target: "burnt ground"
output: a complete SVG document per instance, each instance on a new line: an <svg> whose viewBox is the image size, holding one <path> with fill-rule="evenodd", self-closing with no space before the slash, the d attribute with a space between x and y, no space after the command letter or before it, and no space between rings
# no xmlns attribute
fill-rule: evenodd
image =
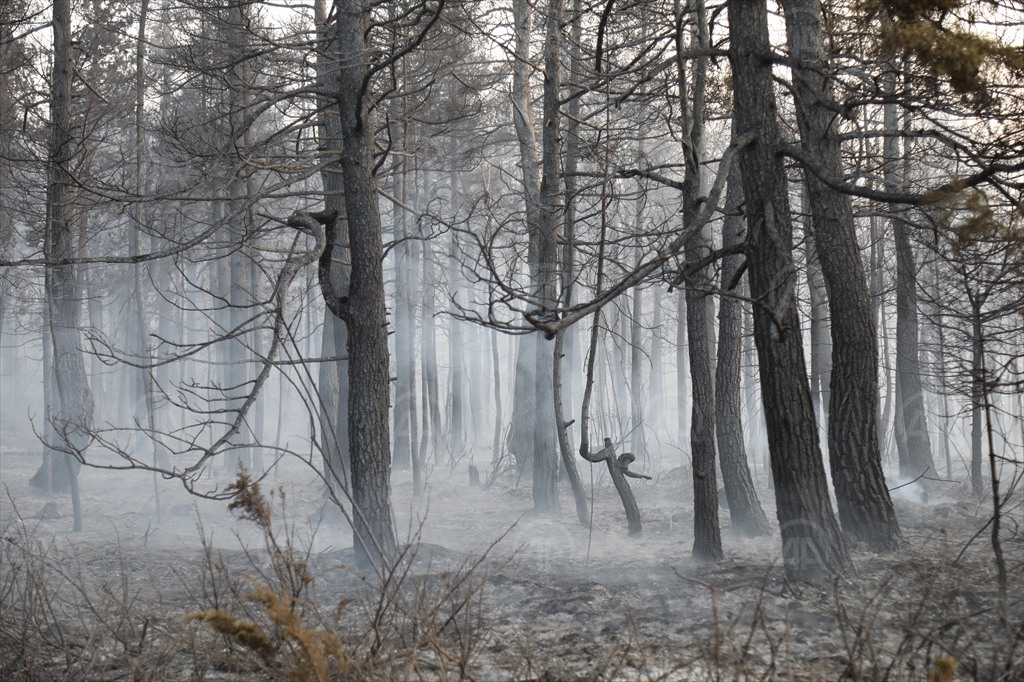
<svg viewBox="0 0 1024 682"><path fill-rule="evenodd" d="M955 679L1024 680L1024 535L1019 495L1007 508L1002 540L1011 578L1005 601L1000 599L988 530L991 502L979 502L953 483L898 490L896 504L907 545L902 552L878 555L853 548L854 570L828 585L789 585L782 572L780 538L741 539L730 532L728 510L720 514L726 561L703 565L691 561L692 509L685 472L676 471L634 485L645 526L641 538L626 537L624 515L609 481L597 475L592 528L580 525L566 489L560 518L533 516L530 487L503 480L486 490L470 487L466 470L433 469L426 497L413 503L408 473L396 472L393 483L398 532L415 545L382 590L398 597L380 600L380 582L352 568L351 535L325 505L319 482L297 461L264 480L263 488L285 491L272 501L276 537L282 548L289 540L310 579L301 602L321 628L338 633L351 660L334 664L352 678L596 679L854 679L927 680L936 659L953 656L959 661ZM162 519L157 523L151 474L84 470L81 476L85 531L72 534L70 497L45 495L26 486L39 457L3 454L0 526L3 530L1 679L84 679L265 679L282 671L184 615L217 607L259 621L265 615L251 597L256 585L279 586L296 564L276 563L257 526L228 512L226 502L191 498L176 484L161 481ZM771 493L760 491L767 513L774 516ZM486 557L467 577L468 569L486 551ZM57 514L41 512L51 501Z"/></svg>

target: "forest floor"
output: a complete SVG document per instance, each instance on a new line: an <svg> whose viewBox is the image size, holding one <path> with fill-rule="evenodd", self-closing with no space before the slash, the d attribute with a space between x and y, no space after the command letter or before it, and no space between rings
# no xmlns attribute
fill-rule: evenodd
<svg viewBox="0 0 1024 682"><path fill-rule="evenodd" d="M409 473L397 471L392 481L398 533L415 546L383 583L352 568L351 533L324 505L321 484L300 462L284 463L262 483L263 491L284 490L286 504L273 497L274 538L305 562L282 561L256 525L229 512L225 501L195 499L171 482L160 482L163 515L157 523L150 474L84 469L80 478L85 530L71 534L71 499L32 490L27 484L39 457L7 453L0 458L0 599L0 679L265 679L286 676L316 680L325 669L347 670L347 679L471 678L480 680L589 679L685 680L800 679L926 680L937 659L954 656L959 662L955 680L1024 680L1024 511L1019 494L1007 507L1002 541L1011 579L1005 600L1000 600L989 533L991 502L978 502L955 484L937 484L925 493L916 485L896 491L895 502L908 547L902 552L880 555L853 549L854 570L826 586L791 585L782 574L780 538L741 539L731 533L727 509L720 514L726 560L711 565L692 562L692 504L688 474L679 469L633 485L645 524L641 538L627 537L621 504L607 479L595 473L593 526L579 524L568 490L563 490L561 517L535 517L529 486L502 480L488 489L470 487L466 470L433 469L426 496L414 503ZM186 614L216 610L259 624L279 653L255 655L241 645ZM262 584L280 597L298 576L304 625L297 630L275 616L273 598L253 599ZM758 491L770 519L775 515L770 491ZM331 632L335 640L301 638L312 631ZM38 518L50 501L60 518ZM590 472L583 468L584 483L590 491Z"/></svg>

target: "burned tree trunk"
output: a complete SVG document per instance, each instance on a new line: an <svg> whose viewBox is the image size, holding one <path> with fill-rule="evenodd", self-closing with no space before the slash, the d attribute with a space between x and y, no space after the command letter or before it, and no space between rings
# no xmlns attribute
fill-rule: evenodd
<svg viewBox="0 0 1024 682"><path fill-rule="evenodd" d="M557 228L560 209L561 170L560 165L560 92L561 26L563 14L563 0L549 0L544 53L545 71L543 101L542 166L536 239L537 268L534 296L542 311L553 311L557 306L558 268L557 245ZM553 351L545 340L537 339L535 416L533 446L534 462L533 489L534 509L539 512L556 511L558 507L557 488L558 465L556 435L555 410L543 407L551 404L553 392Z"/></svg>
<svg viewBox="0 0 1024 682"><path fill-rule="evenodd" d="M890 206L897 267L896 290L896 374L897 394L895 431L900 452L900 473L902 477L915 478L931 470L933 463L925 414L919 362L919 345L917 275L914 253L904 215ZM889 103L884 107L884 121L885 135L883 153L885 160L884 180L887 192L898 191L901 179L896 172L900 154L895 104ZM889 73L886 77L885 89L895 96L895 74Z"/></svg>
<svg viewBox="0 0 1024 682"><path fill-rule="evenodd" d="M756 346L786 570L791 580L818 581L843 571L850 564L847 550L831 507L811 399L794 297L796 280L791 248L792 226L785 171L777 152L779 138L766 5L764 0L728 0L731 60L738 134L753 134L756 140L739 152L746 204L749 270Z"/></svg>
<svg viewBox="0 0 1024 682"><path fill-rule="evenodd" d="M324 332L321 354L325 357L338 357L342 359L319 363L323 459L325 477L334 496L342 496L342 488L348 489L350 472L348 417L349 369L346 353L347 331L346 324L329 309L325 309ZM319 126L320 151L329 159L321 171L325 210L336 213L338 217L332 225L334 231L329 273L335 293L343 297L348 297L350 280L347 221L345 215L343 179L339 156L341 149L341 119L329 98L320 101ZM314 4L317 38L321 45L316 68L323 92L336 92L338 87L333 26L328 23L329 10L325 0L318 0Z"/></svg>
<svg viewBox="0 0 1024 682"><path fill-rule="evenodd" d="M560 330L556 335L554 345L553 384L553 407L556 420L558 444L562 462L574 496L577 514L580 523L585 526L589 525L590 519L585 493L583 489L569 439L568 427L572 423L566 421L564 417L563 384L562 380L564 335L565 330Z"/></svg>
<svg viewBox="0 0 1024 682"><path fill-rule="evenodd" d="M719 507L715 463L714 377L711 365L711 347L706 289L710 286L710 271L706 267L693 273L689 280L686 292L686 320L692 396L692 420L689 434L694 495L694 536L693 557L699 560L717 561L723 558L718 512ZM683 126L690 134L684 145L685 173L683 183L683 218L686 225L692 224L700 213L701 180L700 176L703 152L704 91L706 79L707 56L698 57L693 68L692 101L687 93L686 63L681 56L684 52L682 7L676 0L676 49L679 56L678 70ZM703 230L691 238L684 247L687 262L698 262L710 254L711 242ZM703 0L697 0L697 44L706 50L708 42L705 6Z"/></svg>
<svg viewBox="0 0 1024 682"><path fill-rule="evenodd" d="M69 170L76 147L71 137L71 9L69 0L55 0L53 7L53 63L51 87L51 135L49 152L47 196L48 221L44 242L45 256L52 264L46 266L46 304L48 309L50 338L44 341L51 343L54 351L52 364L59 401L53 420L56 442L52 444L56 453L62 453L72 497L75 533L83 529L77 477L78 469L90 440L94 405L80 348L79 323L80 296L73 266L69 261L74 255L74 236L72 214L73 181Z"/></svg>
<svg viewBox="0 0 1024 682"><path fill-rule="evenodd" d="M741 361L742 307L741 302L726 292L720 297L719 318L719 338L715 382L715 422L723 481L734 533L749 536L761 536L770 534L770 526L759 501L747 461L742 424L740 390ZM724 250L742 243L743 235L741 206L743 199L739 166L734 163L730 168L723 226L722 242ZM741 254L724 257L721 268L722 290L740 284L736 281L742 259Z"/></svg>
<svg viewBox="0 0 1024 682"><path fill-rule="evenodd" d="M529 240L529 248L527 262L532 290L536 273L537 243L536 236L539 219L540 166L534 127L532 96L529 77L532 14L533 9L529 0L515 0L512 5L514 26L515 52L513 56L512 116L519 146L525 204L526 228ZM509 448L520 472L534 459L534 427L536 419L536 373L538 335L532 334L520 337L517 347L514 378L512 413L508 439Z"/></svg>
<svg viewBox="0 0 1024 682"><path fill-rule="evenodd" d="M380 560L392 555L397 547L390 508L389 371L381 225L373 157L373 126L369 99L363 90L371 56L368 41L369 7L363 0L340 0L337 4L337 44L339 60L337 102L340 111L342 150L340 157L352 264L349 295L342 312L348 330L349 386L348 414L356 561L378 565Z"/></svg>
<svg viewBox="0 0 1024 682"><path fill-rule="evenodd" d="M877 349L870 297L857 239L850 197L826 185L808 170L806 175L814 244L826 283L833 349L827 425L829 457L840 520L847 537L876 549L896 549L902 544L902 538L882 469L877 433ZM790 54L794 58L793 81L799 129L803 145L834 178L843 176L835 111L829 104L832 88L822 40L822 11L818 0L783 0Z"/></svg>
<svg viewBox="0 0 1024 682"><path fill-rule="evenodd" d="M584 452L582 448L580 453L583 458L593 463L604 461L607 465L611 478L623 504L627 519L629 536L637 536L641 534L642 528L640 512L626 477L651 480L651 477L629 471L628 467L636 459L632 453L623 453L616 458L613 445L609 438L604 438L604 448L596 453Z"/></svg>

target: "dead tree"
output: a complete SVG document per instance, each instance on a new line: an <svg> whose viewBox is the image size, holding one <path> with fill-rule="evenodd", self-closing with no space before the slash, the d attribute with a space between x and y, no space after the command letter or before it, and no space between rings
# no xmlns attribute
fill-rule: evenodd
<svg viewBox="0 0 1024 682"><path fill-rule="evenodd" d="M641 518L637 504L626 477L651 480L652 477L629 471L628 467L636 459L632 453L623 453L616 458L611 438L604 438L604 448L593 455L581 448L580 455L591 463L606 462L615 487L622 501L627 518L629 536L639 536L642 531Z"/></svg>

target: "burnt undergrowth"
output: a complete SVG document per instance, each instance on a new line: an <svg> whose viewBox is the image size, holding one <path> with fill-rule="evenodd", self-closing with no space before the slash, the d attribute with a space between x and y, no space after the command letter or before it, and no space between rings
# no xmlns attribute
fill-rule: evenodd
<svg viewBox="0 0 1024 682"><path fill-rule="evenodd" d="M1006 599L1001 598L992 559L982 541L969 542L977 522L968 505L953 503L936 508L900 507L909 547L889 555L854 553L856 571L819 586L790 584L777 561L734 558L709 565L683 561L671 553L625 560L539 555L516 529L473 555L425 542L415 526L398 556L371 571L353 568L351 550L314 551L300 514L293 512L282 488L266 495L244 475L235 480L234 510L255 533L232 550L216 547L208 530L200 526L201 545L188 550L140 546L136 537L86 546L63 543L14 509L3 526L0 571L0 679L24 680L451 680L767 680L1024 680L1022 542L1010 522L1006 539L1010 584Z"/></svg>

